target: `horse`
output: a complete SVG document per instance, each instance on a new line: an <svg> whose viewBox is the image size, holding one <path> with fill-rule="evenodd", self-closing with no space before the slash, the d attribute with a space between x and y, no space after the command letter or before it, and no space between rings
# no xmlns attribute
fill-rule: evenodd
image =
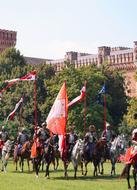
<svg viewBox="0 0 137 190"><path fill-rule="evenodd" d="M18 168L17 169L18 162L19 160L20 171L23 172L24 168L24 159L28 160L27 161L28 169L29 172L30 170L30 165L29 161L31 160L30 154L31 156L31 150L30 152L31 148L31 143L32 142L29 141L25 142L25 143L19 151L18 146L19 145L15 145L14 152L14 162L16 165L16 172Z"/></svg>
<svg viewBox="0 0 137 190"><path fill-rule="evenodd" d="M83 174L83 164L82 160L83 154L84 141L82 139L78 139L76 142L76 143L73 148L72 150L71 159L74 169L74 178L75 178L78 176L76 175L77 173L78 164L81 164L82 176Z"/></svg>
<svg viewBox="0 0 137 190"><path fill-rule="evenodd" d="M100 165L101 163L101 168L102 168L100 173L103 174L104 172L103 164L105 161L107 159L111 161L111 166L112 164L111 171L111 175L116 174L115 169L115 165L119 158L121 154L124 154L126 149L126 140L124 135L118 135L118 136L114 138L114 139L110 144L110 148L107 144L105 147L105 150L103 154L102 155L101 161Z"/></svg>
<svg viewBox="0 0 137 190"><path fill-rule="evenodd" d="M55 165L55 158L54 143L52 137L51 137L48 139L47 140L44 144L44 151L43 156L46 166L45 178L46 176L48 180L49 176L49 167L51 163L54 163Z"/></svg>
<svg viewBox="0 0 137 190"><path fill-rule="evenodd" d="M70 144L69 141L70 135L68 134L66 134L65 142L65 146L62 153L61 158L63 162L64 168L64 175L67 179L68 175L67 170L68 166L71 161L71 155L73 148L75 144Z"/></svg>
<svg viewBox="0 0 137 190"><path fill-rule="evenodd" d="M12 150L13 142L14 141L8 140L7 140L4 145L2 149L2 171L6 172L6 169L8 162L11 150Z"/></svg>
<svg viewBox="0 0 137 190"><path fill-rule="evenodd" d="M54 156L55 159L53 160L52 161L53 166L55 171L58 169L60 156L60 151L58 149L58 142L54 142L53 140L53 144ZM42 172L44 169L45 159L43 157L42 162Z"/></svg>
<svg viewBox="0 0 137 190"><path fill-rule="evenodd" d="M130 182L130 173L131 165L133 169L132 170L134 182L134 185L133 190L137 190L137 154L136 150L134 153L134 149L131 145L130 149L129 147L126 152L124 162L125 160L126 164L122 172L120 177L126 177L128 186L128 190L132 190Z"/></svg>
<svg viewBox="0 0 137 190"><path fill-rule="evenodd" d="M54 148L53 140L52 137L49 137L43 144L39 144L38 147L36 144L36 155L33 159L33 163L36 174L37 179L38 177L38 176L40 168L42 162L46 164L46 170L45 177L49 178L49 167L51 162L53 162L55 164Z"/></svg>
<svg viewBox="0 0 137 190"><path fill-rule="evenodd" d="M105 147L105 143L104 140L100 139L98 141L93 143L92 146L92 152L90 152L89 145L88 143L85 143L84 147L83 158L83 162L85 167L85 171L84 175L86 176L88 171L87 168L87 166L89 162L93 162L94 167L93 176L97 176L98 175L98 171L97 170L101 161L102 156L104 152Z"/></svg>
<svg viewBox="0 0 137 190"><path fill-rule="evenodd" d="M110 158L112 166L111 171L111 175L116 174L115 169L115 165L118 160L119 156L124 153L125 145L125 137L122 135L118 135L111 144L110 153Z"/></svg>

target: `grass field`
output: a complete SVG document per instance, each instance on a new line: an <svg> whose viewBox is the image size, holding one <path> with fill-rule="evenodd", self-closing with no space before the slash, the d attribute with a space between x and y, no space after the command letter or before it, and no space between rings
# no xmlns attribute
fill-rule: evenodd
<svg viewBox="0 0 137 190"><path fill-rule="evenodd" d="M88 172L87 177L81 175L81 171L78 171L77 178L78 179L74 179L73 176L74 172L73 171L72 165L70 163L68 170L68 175L69 175L68 179L65 179L64 176L62 164L60 161L60 163L58 171L53 171L53 169L52 164L50 168L51 172L50 175L50 179L47 179L44 177L45 173L41 171L38 179L35 178L35 173L31 172L28 173L26 165L25 164L24 173L22 173L18 171L16 172L12 161L10 161L7 168L7 173L0 172L0 190L126 190L127 188L127 184L126 179L119 179L119 174L120 174L123 167L123 164L119 163L117 163L116 167L116 171L117 175L115 177L111 177L110 175L110 171L111 167L110 163L105 163L104 165L105 171L105 175L96 177L93 177L93 167L90 163L88 166ZM131 182L133 185L133 178Z"/></svg>

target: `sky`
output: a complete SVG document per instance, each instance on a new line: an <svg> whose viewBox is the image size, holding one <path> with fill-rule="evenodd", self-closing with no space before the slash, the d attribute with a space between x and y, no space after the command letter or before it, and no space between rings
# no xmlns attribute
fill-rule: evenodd
<svg viewBox="0 0 137 190"><path fill-rule="evenodd" d="M65 53L68 51L73 51L91 53L97 53L97 48L100 46L109 46L113 47L120 46L133 47L133 41L137 40L137 0L21 0L1 0L0 5L0 29L4 29L17 31L17 41L16 48L20 50L21 54L25 56L42 58L53 59L57 59L64 58Z"/></svg>

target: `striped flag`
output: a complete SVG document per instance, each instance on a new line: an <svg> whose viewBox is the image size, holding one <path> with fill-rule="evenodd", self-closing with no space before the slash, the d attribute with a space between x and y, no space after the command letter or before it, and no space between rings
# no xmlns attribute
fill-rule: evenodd
<svg viewBox="0 0 137 190"><path fill-rule="evenodd" d="M68 105L68 107L69 107L75 104L76 103L81 102L84 98L86 93L86 89L85 86L83 86L80 92L82 93L77 97L72 100Z"/></svg>
<svg viewBox="0 0 137 190"><path fill-rule="evenodd" d="M17 104L16 104L14 109L8 116L6 120L6 122L9 120L13 120L15 115L15 113L22 103L24 99L24 97L21 97L21 98Z"/></svg>
<svg viewBox="0 0 137 190"><path fill-rule="evenodd" d="M10 79L12 80L7 80L4 82L13 83L14 83L18 81L27 81L36 80L36 71L31 71L31 72L24 76L20 78Z"/></svg>

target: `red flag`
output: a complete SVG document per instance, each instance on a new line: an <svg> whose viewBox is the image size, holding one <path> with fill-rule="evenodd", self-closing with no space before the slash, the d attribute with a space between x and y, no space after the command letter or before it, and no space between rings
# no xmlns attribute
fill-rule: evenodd
<svg viewBox="0 0 137 190"><path fill-rule="evenodd" d="M53 105L50 111L46 121L47 123L47 127L52 133L60 135L59 136L59 149L61 153L61 154L65 147L64 138L65 140L66 130L67 113L68 107L68 99L66 89L66 84L65 81L61 88Z"/></svg>
<svg viewBox="0 0 137 190"><path fill-rule="evenodd" d="M7 80L4 82L13 83L14 83L18 81L27 81L36 80L36 71L33 71L24 76L20 78L10 79L12 80Z"/></svg>
<svg viewBox="0 0 137 190"><path fill-rule="evenodd" d="M77 103L83 100L85 96L86 90L85 86L83 86L80 92L81 92L81 94L70 102L68 105L68 107L69 107L75 104L76 103Z"/></svg>
<svg viewBox="0 0 137 190"><path fill-rule="evenodd" d="M17 110L23 101L24 98L22 96L21 98L17 104L16 104L14 109L8 116L6 120L6 122L9 120L13 120L16 110Z"/></svg>

